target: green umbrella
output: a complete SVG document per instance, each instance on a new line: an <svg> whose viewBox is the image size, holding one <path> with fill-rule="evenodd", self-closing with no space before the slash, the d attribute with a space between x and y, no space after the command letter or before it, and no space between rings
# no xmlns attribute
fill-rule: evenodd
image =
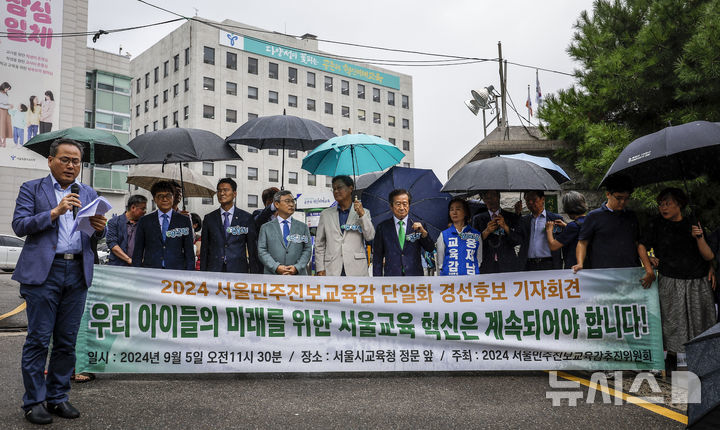
<svg viewBox="0 0 720 430"><path fill-rule="evenodd" d="M23 146L46 157L49 156L50 146L54 141L62 138L74 140L83 144L85 148L83 157L83 161L91 164L106 164L138 157L134 150L127 145L120 143L112 133L97 129L91 129L80 127L73 127L67 129L44 133L37 135L30 140Z"/></svg>

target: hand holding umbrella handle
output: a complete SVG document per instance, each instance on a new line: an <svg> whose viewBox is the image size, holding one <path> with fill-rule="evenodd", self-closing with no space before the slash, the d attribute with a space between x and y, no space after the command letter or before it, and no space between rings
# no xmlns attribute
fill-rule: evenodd
<svg viewBox="0 0 720 430"><path fill-rule="evenodd" d="M356 194L353 203L355 212L357 213L359 217L363 216L365 212L361 202L358 198Z"/></svg>
<svg viewBox="0 0 720 430"><path fill-rule="evenodd" d="M413 230L420 232L423 238L427 236L428 232L426 230L420 222L414 222L412 226Z"/></svg>

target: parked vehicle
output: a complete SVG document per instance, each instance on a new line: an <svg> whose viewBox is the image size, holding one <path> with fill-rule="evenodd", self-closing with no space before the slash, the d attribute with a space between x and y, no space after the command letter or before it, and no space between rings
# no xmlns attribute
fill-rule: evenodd
<svg viewBox="0 0 720 430"><path fill-rule="evenodd" d="M24 245L24 240L20 238L10 235L0 235L0 268L4 271L12 271L14 270L21 252Z"/></svg>

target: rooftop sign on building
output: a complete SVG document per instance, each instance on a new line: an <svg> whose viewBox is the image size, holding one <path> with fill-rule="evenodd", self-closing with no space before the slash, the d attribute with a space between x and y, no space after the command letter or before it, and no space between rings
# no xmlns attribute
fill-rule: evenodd
<svg viewBox="0 0 720 430"><path fill-rule="evenodd" d="M395 89L400 89L400 80L398 76L366 68L342 61L263 41L219 30L219 41L221 45L256 54L335 74Z"/></svg>

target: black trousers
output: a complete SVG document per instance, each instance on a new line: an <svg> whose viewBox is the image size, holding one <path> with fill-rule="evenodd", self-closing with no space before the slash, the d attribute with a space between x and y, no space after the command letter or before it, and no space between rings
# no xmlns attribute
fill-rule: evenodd
<svg viewBox="0 0 720 430"><path fill-rule="evenodd" d="M546 258L528 258L527 263L526 261L525 271L530 271L553 270L553 260L551 256Z"/></svg>

